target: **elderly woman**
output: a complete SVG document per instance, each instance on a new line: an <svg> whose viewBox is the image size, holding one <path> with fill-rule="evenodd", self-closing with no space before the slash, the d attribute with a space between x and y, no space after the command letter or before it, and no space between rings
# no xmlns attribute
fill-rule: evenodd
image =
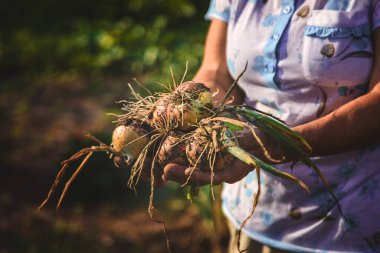
<svg viewBox="0 0 380 253"><path fill-rule="evenodd" d="M295 164L293 173L311 186L311 196L296 186L262 171L262 195L255 213L243 230L247 236L264 245L265 252L380 252L380 204L376 201L380 196L380 144L380 78L380 0L216 0L211 2L210 8L206 16L211 22L206 42L203 63L194 79L205 83L214 90L219 89L221 98L248 61L248 69L239 82L239 88L234 91L235 103L245 103L280 118L308 140L313 148L313 160L325 174L339 199L344 215L340 215L336 204L327 190L314 173L302 164ZM255 173L239 161L235 161L232 169L216 172L214 181L225 182L223 193L223 210L235 230L251 212L253 197L257 189ZM175 164L168 164L164 171L164 179L182 181L187 177L188 169ZM210 174L197 170L192 175L192 182L200 185L209 183ZM268 138L265 143L272 154L282 154L281 150ZM292 158L286 155L288 161L275 166L282 170L289 170ZM250 152L258 156L262 155L256 146L249 143ZM236 242L231 242L230 252L236 250Z"/></svg>

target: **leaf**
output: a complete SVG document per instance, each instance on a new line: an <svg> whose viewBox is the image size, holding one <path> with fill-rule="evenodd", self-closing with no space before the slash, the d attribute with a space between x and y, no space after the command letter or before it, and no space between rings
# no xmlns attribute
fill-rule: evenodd
<svg viewBox="0 0 380 253"><path fill-rule="evenodd" d="M344 217L339 201L332 188L323 174L313 161L309 158L309 154L307 153L292 140L287 133L290 132L296 133L290 129L283 123L279 121L264 114L259 114L253 110L249 110L242 108L235 108L239 111L246 115L248 120L253 118L252 124L256 125L260 129L266 133L281 145L287 152L291 153L297 157L301 161L315 171L337 204L338 209L341 215ZM299 136L298 140L304 140L302 137L297 134L293 134L292 137ZM287 129L291 131L277 131L280 129ZM305 141L303 141L309 146L311 146ZM264 118L267 120L262 120ZM278 128L279 124L281 126Z"/></svg>
<svg viewBox="0 0 380 253"><path fill-rule="evenodd" d="M299 141L304 145L307 150L308 153L310 153L312 149L312 148L308 142L300 135L292 130L284 123L274 117L268 115L264 113L257 111L253 109L249 109L246 107L236 107L235 110L249 117L254 119L255 120L271 126L276 129L289 136L294 138Z"/></svg>
<svg viewBox="0 0 380 253"><path fill-rule="evenodd" d="M228 128L233 131L239 131L245 129L243 128L242 128L233 124L226 122L223 123L228 127L226 128Z"/></svg>
<svg viewBox="0 0 380 253"><path fill-rule="evenodd" d="M271 165L267 164L238 146L227 147L227 151L238 159L245 163L254 167L259 167L264 170L273 175L285 179L296 182L298 184L306 191L310 194L310 191L307 185L301 180L293 175L290 174L277 169Z"/></svg>
<svg viewBox="0 0 380 253"><path fill-rule="evenodd" d="M222 121L230 130L234 131L243 130L245 127L245 123L238 120L232 119L233 118L223 117L216 117L209 119L211 120L218 121Z"/></svg>

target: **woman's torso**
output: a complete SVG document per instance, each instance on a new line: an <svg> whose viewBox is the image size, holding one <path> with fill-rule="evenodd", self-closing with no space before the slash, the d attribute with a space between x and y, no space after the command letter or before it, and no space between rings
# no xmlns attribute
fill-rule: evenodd
<svg viewBox="0 0 380 253"><path fill-rule="evenodd" d="M239 82L246 95L246 103L277 116L292 126L302 124L323 116L367 92L373 61L372 29L379 24L378 1L366 0L333 0L318 1L268 0L266 4L259 0L253 1L234 0L230 1L214 1L207 16L223 19L228 22L227 55L227 63L231 75L236 78L248 60L248 69ZM380 147L371 147L366 149L328 157L315 158L314 160L323 171L339 198L347 218L346 223L339 214L329 193L314 173L304 165L297 164L292 172L312 187L312 196L304 192L299 186L287 181L262 173L262 194L257 210L245 228L246 232L257 240L275 247L302 252L319 252L332 251L347 252L380 251L380 224L376 218L380 213L380 204L375 204L376 197L380 197L380 176L378 162L380 154ZM226 214L236 225L240 224L252 210L253 196L257 189L254 171L240 182L232 185L226 185L223 194L223 207ZM289 172L290 164L285 164L277 167Z"/></svg>

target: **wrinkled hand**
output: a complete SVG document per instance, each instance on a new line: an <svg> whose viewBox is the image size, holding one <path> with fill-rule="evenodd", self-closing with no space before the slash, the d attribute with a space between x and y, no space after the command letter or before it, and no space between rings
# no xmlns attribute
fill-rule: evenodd
<svg viewBox="0 0 380 253"><path fill-rule="evenodd" d="M267 163L272 164L277 164L292 161L292 156L288 154L278 146L278 144L259 130L257 130L256 135L259 139L261 144L259 144L257 140L250 131L242 132L237 137L240 146L248 152ZM163 181L165 182L169 180L178 182L179 183L184 183L188 181L189 184L194 184L200 186L206 185L211 183L211 172L199 168L195 169L171 163L167 165L164 169L162 177ZM237 159L234 159L233 163L222 170L214 172L213 180L213 184L217 185L224 182L232 184L244 178L248 173L254 169L252 166L248 165ZM264 152L263 146L266 148Z"/></svg>
<svg viewBox="0 0 380 253"><path fill-rule="evenodd" d="M194 169L189 167L171 163L165 166L164 170L164 174L162 176L163 181L165 182L169 180L174 181L181 183L185 183L189 179L188 183L200 186L206 185L211 183L211 179L212 175L211 172L202 170L199 168ZM224 182L231 184L241 180L243 178L253 169L252 166L249 166L237 159L235 159L231 165L220 171L214 172L213 179L213 184L218 185Z"/></svg>

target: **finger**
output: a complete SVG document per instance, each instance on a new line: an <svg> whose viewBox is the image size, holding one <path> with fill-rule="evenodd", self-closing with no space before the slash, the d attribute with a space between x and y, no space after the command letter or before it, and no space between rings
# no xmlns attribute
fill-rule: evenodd
<svg viewBox="0 0 380 253"><path fill-rule="evenodd" d="M172 163L165 166L163 175L162 176L163 181L165 181L165 182L169 180L175 181L181 183L187 182L186 181L187 177L185 173L187 166L183 166L176 164L175 164Z"/></svg>
<svg viewBox="0 0 380 253"><path fill-rule="evenodd" d="M224 182L231 184L241 180L243 178L252 170L251 166L247 165L239 160L234 160L233 164L223 169L223 170L212 173L208 171L203 171L199 169L194 170L191 168L186 169L185 174L190 177L189 182L200 186L209 184L218 185Z"/></svg>
<svg viewBox="0 0 380 253"><path fill-rule="evenodd" d="M226 172L225 170L212 173L208 171L203 171L199 169L187 168L185 172L186 176L186 180L189 179L189 182L196 185L201 186L209 184L218 185L225 181L227 177L226 176Z"/></svg>

